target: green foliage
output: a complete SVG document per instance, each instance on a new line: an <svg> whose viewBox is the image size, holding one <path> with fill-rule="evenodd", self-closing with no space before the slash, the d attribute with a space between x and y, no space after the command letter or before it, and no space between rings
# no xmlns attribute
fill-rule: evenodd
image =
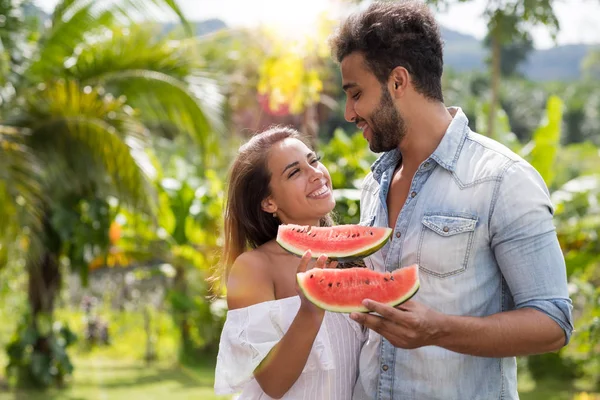
<svg viewBox="0 0 600 400"><path fill-rule="evenodd" d="M54 383L62 384L67 377L73 373L73 366L67 353L66 349L76 341L77 337L67 326L53 320L52 316L47 314L38 314L35 320L29 315L25 315L19 324L15 333L6 348L9 359L6 369L8 378L18 387L28 387L32 386L42 388L48 387Z"/></svg>
<svg viewBox="0 0 600 400"><path fill-rule="evenodd" d="M592 79L596 79L600 78L600 49L593 49L595 50L590 50L582 62L581 69L584 75L591 80Z"/></svg>
<svg viewBox="0 0 600 400"><path fill-rule="evenodd" d="M493 139L501 143L515 151L519 151L521 145L516 135L512 132L509 121L508 115L501 109L495 113L494 128L493 130L494 134ZM490 108L490 102L482 102L474 107L475 109L475 124L477 128L477 131L488 132L488 116Z"/></svg>
<svg viewBox="0 0 600 400"><path fill-rule="evenodd" d="M349 135L341 129L337 129L334 133L333 137L328 143L321 146L319 152L323 154L322 161L328 169L332 179L332 185L334 189L353 188L359 187L361 182L370 170L370 166L376 160L376 155L369 151L367 142L362 136L362 132L357 132L352 135Z"/></svg>
<svg viewBox="0 0 600 400"><path fill-rule="evenodd" d="M370 166L376 160L376 155L370 151L366 142L362 136L362 132L357 132L350 136L341 129L336 129L332 138L328 143L321 146L319 152L323 154L322 161L330 173L336 199L336 205L334 218L337 224L355 224L359 222L359 189L362 181L370 171Z"/></svg>
<svg viewBox="0 0 600 400"><path fill-rule="evenodd" d="M38 207L42 199L40 181L36 161L32 154L31 149L26 146L23 137L19 135L17 130L0 124L0 271L5 266L9 259L17 259L25 249L35 250L28 243L32 230L37 233L40 228L40 213Z"/></svg>
<svg viewBox="0 0 600 400"><path fill-rule="evenodd" d="M111 214L108 202L102 198L82 199L78 197L74 197L65 200L61 206L52 212L52 227L59 234L63 247L62 251L72 271L79 274L83 284L87 285L89 266L97 256L105 256L110 244L109 237L109 231L113 215Z"/></svg>
<svg viewBox="0 0 600 400"><path fill-rule="evenodd" d="M555 159L560 143L560 139L562 123L562 110L563 104L560 98L552 95L548 100L546 118L533 134L533 147L529 156L529 160L532 165L541 175L548 186L552 185L555 173Z"/></svg>

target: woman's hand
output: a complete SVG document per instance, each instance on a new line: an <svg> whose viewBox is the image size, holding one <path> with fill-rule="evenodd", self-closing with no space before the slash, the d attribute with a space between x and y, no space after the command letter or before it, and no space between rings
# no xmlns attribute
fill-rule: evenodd
<svg viewBox="0 0 600 400"><path fill-rule="evenodd" d="M324 315L324 310L318 307L308 300L300 288L296 279L296 290L300 296L301 302L300 311L304 311L321 319ZM338 264L337 260L329 262L325 255L321 255L316 261L313 268L336 268ZM309 269L308 266L311 260L311 251L307 250L301 259L297 269L297 273L305 272Z"/></svg>

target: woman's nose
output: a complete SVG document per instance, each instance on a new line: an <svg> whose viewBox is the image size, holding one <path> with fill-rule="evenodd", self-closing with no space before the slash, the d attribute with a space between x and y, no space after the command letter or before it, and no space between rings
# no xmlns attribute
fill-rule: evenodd
<svg viewBox="0 0 600 400"><path fill-rule="evenodd" d="M322 178L324 174L322 170L318 167L311 167L313 171L312 175L311 176L313 180L316 180Z"/></svg>

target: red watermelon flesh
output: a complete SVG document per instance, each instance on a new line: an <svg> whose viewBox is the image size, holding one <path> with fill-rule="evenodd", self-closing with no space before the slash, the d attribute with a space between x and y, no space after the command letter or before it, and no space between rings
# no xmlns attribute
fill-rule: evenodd
<svg viewBox="0 0 600 400"><path fill-rule="evenodd" d="M314 304L325 310L344 313L369 311L361 303L366 298L391 306L396 306L410 299L418 290L420 286L418 265L413 265L398 269L392 272L377 272L366 268L330 269L322 269L316 268L297 274L297 281L306 298Z"/></svg>
<svg viewBox="0 0 600 400"><path fill-rule="evenodd" d="M288 224L279 226L278 230L277 241L283 248L294 254L301 256L310 249L313 257L317 258L322 254L333 260L350 260L370 255L384 246L391 236L392 229L385 227L372 227L357 225L341 225L330 227L317 227Z"/></svg>

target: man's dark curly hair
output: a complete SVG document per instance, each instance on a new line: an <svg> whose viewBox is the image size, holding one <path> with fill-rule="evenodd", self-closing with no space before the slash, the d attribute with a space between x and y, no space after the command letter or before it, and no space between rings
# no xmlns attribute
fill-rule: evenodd
<svg viewBox="0 0 600 400"><path fill-rule="evenodd" d="M364 11L350 16L330 39L332 53L340 64L347 55L356 52L362 53L370 69L381 83L385 85L392 70L399 66L406 68L411 76L413 85L418 92L431 99L443 102L441 83L443 68L443 47L438 25L432 13L424 3L415 1L373 3Z"/></svg>

